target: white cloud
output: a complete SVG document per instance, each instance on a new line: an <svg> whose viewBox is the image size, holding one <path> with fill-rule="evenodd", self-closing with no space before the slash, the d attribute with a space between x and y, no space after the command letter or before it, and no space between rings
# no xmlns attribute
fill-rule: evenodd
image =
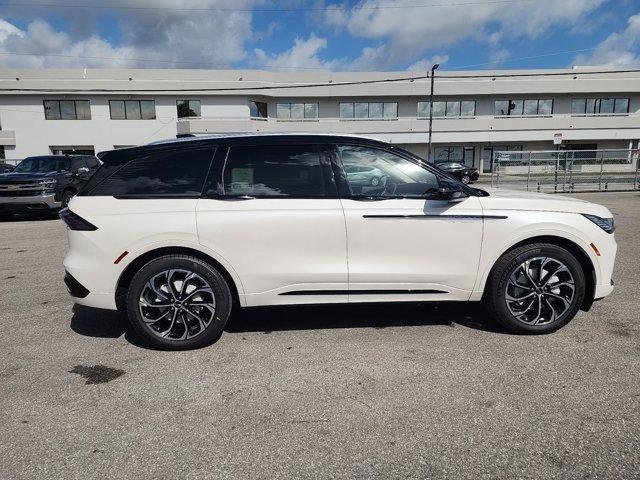
<svg viewBox="0 0 640 480"><path fill-rule="evenodd" d="M424 58L414 63L408 67L408 71L414 71L412 72L423 71L427 71L431 69L434 64L438 64L442 67L449 59L449 55L436 55L429 58Z"/></svg>
<svg viewBox="0 0 640 480"><path fill-rule="evenodd" d="M610 35L598 45L591 55L580 55L575 58L573 62L574 65L589 65L608 66L616 68L633 68L640 67L640 12L628 19L627 27L621 32L616 32Z"/></svg>
<svg viewBox="0 0 640 480"><path fill-rule="evenodd" d="M58 30L45 20L35 19L34 12L46 14L47 10L42 8L34 9L0 6L0 11L10 12L12 18L26 20L27 26L22 30L7 21L8 16L0 19L0 52L11 53L0 56L0 66L11 67L179 67L224 68L246 58L245 44L253 38L251 11L241 11L262 3L266 0L154 0L152 9L119 11L111 11L119 28L118 42L108 40L96 34L98 15L110 11L101 9L68 8L55 10L71 27L64 31ZM210 10L187 10L191 8L232 8L238 11ZM106 5L100 0L85 0L84 5ZM72 28L80 23L83 28ZM36 53L41 55L25 55L30 53ZM71 58L76 56L93 58ZM65 3L60 0L56 4Z"/></svg>
<svg viewBox="0 0 640 480"><path fill-rule="evenodd" d="M523 36L535 38L555 27L574 25L584 20L585 16L601 5L606 0L540 0L528 2L471 4L463 6L447 4L460 4L459 0L440 0L438 7L426 8L417 8L415 0L398 0L391 5L388 0L365 0L348 9L342 4L331 4L324 16L324 25L338 31L346 31L354 37L377 40L384 44L385 55L380 66L404 64L430 50L449 46L460 41L485 41L495 46L506 39ZM383 8L390 5L407 8Z"/></svg>
<svg viewBox="0 0 640 480"><path fill-rule="evenodd" d="M339 61L335 60L331 61L325 61L320 58L319 54L327 45L327 40L323 38L311 34L309 38L305 40L300 38L296 38L292 47L286 51L276 54L268 54L263 50L258 48L254 50L255 59L251 62L256 65L265 66L276 69L321 69L330 70L335 68L339 65Z"/></svg>

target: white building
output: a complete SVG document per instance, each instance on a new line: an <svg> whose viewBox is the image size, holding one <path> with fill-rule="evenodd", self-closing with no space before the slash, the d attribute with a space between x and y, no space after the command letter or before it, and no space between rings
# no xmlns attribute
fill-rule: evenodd
<svg viewBox="0 0 640 480"><path fill-rule="evenodd" d="M174 137L178 134L200 134L251 131L274 132L324 132L365 134L400 145L426 158L430 84L429 79L405 79L425 74L395 73L270 72L237 70L129 70L107 69L24 70L4 69L0 72L0 151L7 160L17 160L33 155L84 151L95 152ZM488 171L493 150L553 150L553 134L562 134L564 149L620 149L637 148L640 137L640 73L619 73L590 68L567 70L438 72L435 81L433 135L434 157L437 162L448 159L461 161Z"/></svg>

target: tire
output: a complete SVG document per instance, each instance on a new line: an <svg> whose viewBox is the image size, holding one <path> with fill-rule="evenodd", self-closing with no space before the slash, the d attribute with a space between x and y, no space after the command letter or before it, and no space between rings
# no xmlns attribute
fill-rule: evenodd
<svg viewBox="0 0 640 480"><path fill-rule="evenodd" d="M483 300L490 316L511 332L522 334L542 334L554 332L568 323L577 313L584 299L585 293L585 277L580 262L568 251L553 244L537 243L517 248L506 253L498 259L492 270L486 285ZM524 265L528 265L529 276L526 274ZM550 277L549 272L558 272ZM531 301L531 307L526 308ZM547 285L543 286L546 279Z"/></svg>
<svg viewBox="0 0 640 480"><path fill-rule="evenodd" d="M465 184L469 184L471 181L471 180L470 176L465 174L461 178L461 182Z"/></svg>
<svg viewBox="0 0 640 480"><path fill-rule="evenodd" d="M76 192L70 189L68 189L63 192L61 199L61 202L62 208L66 208L73 197L75 196Z"/></svg>
<svg viewBox="0 0 640 480"><path fill-rule="evenodd" d="M229 286L221 273L212 266L197 258L185 255L166 255L150 261L135 274L129 286L126 299L127 315L133 331L148 345L154 348L165 350L183 350L199 348L215 342L221 335L231 312L233 302Z"/></svg>

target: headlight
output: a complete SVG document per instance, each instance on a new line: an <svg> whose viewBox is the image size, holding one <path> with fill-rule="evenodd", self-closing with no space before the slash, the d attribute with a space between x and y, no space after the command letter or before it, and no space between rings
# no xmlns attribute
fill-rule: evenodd
<svg viewBox="0 0 640 480"><path fill-rule="evenodd" d="M613 218L602 218L594 215L584 214L582 215L591 221L601 228L606 232L610 234L615 231L615 226Z"/></svg>

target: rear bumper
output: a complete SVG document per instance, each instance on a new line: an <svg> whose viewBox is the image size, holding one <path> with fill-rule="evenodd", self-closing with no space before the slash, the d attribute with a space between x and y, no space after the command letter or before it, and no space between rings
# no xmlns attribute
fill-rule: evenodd
<svg viewBox="0 0 640 480"><path fill-rule="evenodd" d="M90 294L90 291L70 274L70 273L65 271L64 281L67 287L68 293L73 297L78 299L82 299L86 297Z"/></svg>
<svg viewBox="0 0 640 480"><path fill-rule="evenodd" d="M18 213L44 211L59 209L61 206L61 202L56 201L54 193L49 195L43 195L23 197L0 197L0 213Z"/></svg>

